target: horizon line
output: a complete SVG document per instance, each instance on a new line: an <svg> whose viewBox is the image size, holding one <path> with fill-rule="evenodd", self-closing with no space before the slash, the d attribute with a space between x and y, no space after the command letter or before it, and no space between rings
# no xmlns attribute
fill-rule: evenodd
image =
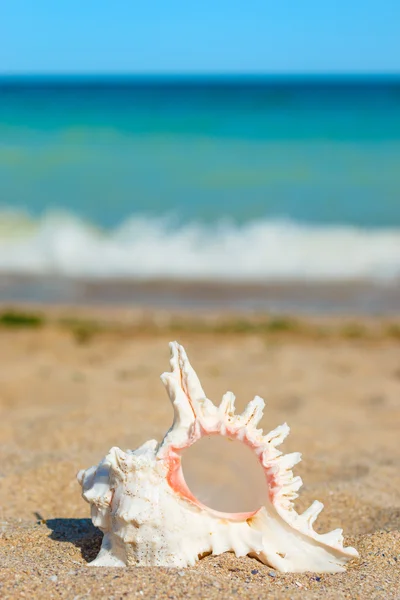
<svg viewBox="0 0 400 600"><path fill-rule="evenodd" d="M292 78L312 77L310 78L342 77L346 78L353 77L373 78L390 77L400 77L400 70L398 71L381 71L377 72L355 71L308 71L300 72L296 71L244 72L218 71L220 72L194 71L161 72L153 71L122 71L118 72L96 71L72 71L56 72L52 71L4 72L0 71L0 78L9 77L124 77L163 78L202 78L206 77L213 78L262 78L266 77L277 78L294 77Z"/></svg>

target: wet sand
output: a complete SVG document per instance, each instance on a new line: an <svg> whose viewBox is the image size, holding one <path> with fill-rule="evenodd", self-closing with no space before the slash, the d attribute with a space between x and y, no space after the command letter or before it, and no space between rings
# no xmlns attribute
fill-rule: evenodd
<svg viewBox="0 0 400 600"><path fill-rule="evenodd" d="M379 322L359 320L355 335L346 335L340 321L327 319L318 326L339 334L307 335L307 329L217 328L186 327L166 332L164 327L127 329L128 314L121 311L112 317L123 325L118 329L100 329L88 336L50 322L41 327L0 327L0 598L11 598L175 598L300 598L400 598L400 343L397 335L359 335L362 327L379 329ZM105 569L88 568L87 563L96 556L102 537L89 520L89 506L81 499L75 472L98 462L110 447L132 448L149 439L161 439L172 420L172 410L158 375L168 368L168 341L175 336L184 344L210 398L217 402L228 388L235 392L239 410L257 393L267 401L262 424L266 432L287 420L292 432L281 449L302 452L304 461L294 469L305 481L295 508L300 512L316 498L326 505L315 527L320 532L343 526L346 544L355 546L360 554L344 574L281 574L251 558L237 559L233 554L204 558L195 567L183 570L152 568ZM196 463L203 490L216 485L228 495L234 469L236 482L245 472L205 450Z"/></svg>
<svg viewBox="0 0 400 600"><path fill-rule="evenodd" d="M257 311L292 312L307 314L331 314L356 313L365 315L378 314L397 314L400 306L400 280L384 280L379 281L359 280L311 281L303 280L278 280L265 283L246 281L192 280L151 280L135 281L120 278L110 279L91 279L51 276L22 276L0 274L0 295L2 302L38 302L46 305L57 304L65 304L101 306L113 306L135 305L170 310L176 308L193 311L206 310L233 310L237 312Z"/></svg>

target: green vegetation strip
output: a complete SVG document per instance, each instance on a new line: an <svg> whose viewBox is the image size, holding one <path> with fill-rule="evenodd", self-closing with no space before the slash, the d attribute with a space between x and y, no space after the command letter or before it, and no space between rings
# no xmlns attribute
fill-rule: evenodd
<svg viewBox="0 0 400 600"><path fill-rule="evenodd" d="M11 309L9 310L5 310L0 313L0 326L10 328L36 328L44 326L45 320L41 314L28 312L23 312Z"/></svg>
<svg viewBox="0 0 400 600"><path fill-rule="evenodd" d="M112 334L124 337L141 334L163 334L178 335L184 333L208 334L263 335L273 337L303 337L317 339L338 338L352 340L366 339L375 340L388 338L400 340L400 321L396 320L373 319L367 320L348 319L338 320L322 319L318 322L284 315L232 316L210 319L197 317L168 315L160 321L157 317L157 313L147 315L138 321L109 321L98 319L89 319L77 316L60 318L45 315L41 313L14 309L4 309L0 314L0 328L17 329L35 329L47 325L56 326L68 331L72 334L77 343L86 344L99 334Z"/></svg>

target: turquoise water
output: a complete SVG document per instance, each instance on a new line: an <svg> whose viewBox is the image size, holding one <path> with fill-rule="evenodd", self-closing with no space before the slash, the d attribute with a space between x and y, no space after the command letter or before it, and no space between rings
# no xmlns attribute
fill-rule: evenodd
<svg viewBox="0 0 400 600"><path fill-rule="evenodd" d="M0 234L0 269L12 272L51 272L88 275L160 276L209 278L225 276L231 279L316 278L398 277L400 270L400 79L389 79L211 79L18 79L0 79ZM166 252L175 258L165 265Z"/></svg>

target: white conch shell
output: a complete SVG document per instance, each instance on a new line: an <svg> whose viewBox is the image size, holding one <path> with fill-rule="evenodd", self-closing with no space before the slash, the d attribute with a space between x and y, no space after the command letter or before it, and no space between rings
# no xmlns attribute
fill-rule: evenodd
<svg viewBox="0 0 400 600"><path fill-rule="evenodd" d="M78 473L78 481L82 484L83 496L91 505L92 522L104 532L102 547L96 559L90 564L100 566L123 566L127 565L184 567L195 564L198 559L209 553L216 555L232 550L238 557L250 555L282 572L332 572L343 571L346 562L358 555L356 549L343 547L342 529L321 535L315 532L312 526L324 505L316 501L301 516L294 510L293 502L302 483L300 477L293 477L291 469L300 459L300 453L284 455L276 449L290 432L286 423L265 435L256 427L263 414L264 402L258 397L251 401L241 415L236 415L234 407L235 398L231 392L226 393L218 407L207 399L196 374L190 364L183 347L174 342L170 345L172 371L161 376L174 408L174 422L161 444L152 439L133 452L113 447L99 465ZM203 437L212 434L221 435L243 442L255 452L265 472L269 493L264 506L252 513L222 513L204 506L192 495L185 482L181 467L181 452Z"/></svg>

